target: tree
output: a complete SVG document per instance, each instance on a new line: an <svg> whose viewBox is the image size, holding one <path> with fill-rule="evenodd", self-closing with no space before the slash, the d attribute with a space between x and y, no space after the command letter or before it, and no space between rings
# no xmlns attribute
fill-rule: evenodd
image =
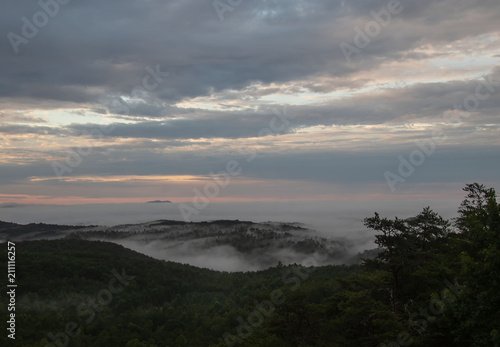
<svg viewBox="0 0 500 347"><path fill-rule="evenodd" d="M421 213L415 217L406 219L406 223L409 229L409 233L414 235L414 236L418 241L418 246L422 252L433 246L432 242L444 238L450 231L450 222L444 219L435 212L430 209L430 207L425 207Z"/></svg>
<svg viewBox="0 0 500 347"><path fill-rule="evenodd" d="M467 185L464 189L467 195L459 210L459 216L455 221L457 228L461 231L465 244L461 257L461 281L466 287L458 301L450 307L451 324L453 333L461 343L467 343L473 346L500 346L500 340L500 207L496 200L496 191L492 188L486 188L483 184L474 183Z"/></svg>
<svg viewBox="0 0 500 347"><path fill-rule="evenodd" d="M375 242L382 250L373 261L369 261L365 263L368 268L373 268L389 272L392 278L392 288L388 288L392 303L392 310L395 315L399 315L399 301L400 273L407 259L408 249L411 248L411 244L404 221L396 217L393 221L386 218L380 218L379 214L375 212L375 216L371 218L365 218L365 226L381 233L375 236Z"/></svg>
<svg viewBox="0 0 500 347"><path fill-rule="evenodd" d="M397 217L393 220L382 218L376 212L374 217L364 219L366 226L379 232L375 237L375 242L381 250L374 260L365 260L364 267L366 271L381 271L389 276L379 276L379 282L369 284L368 289L378 285L378 290L387 293L392 312L401 323L410 313L407 308L419 300L428 300L429 295L442 285L442 278L447 277L451 271L447 266L446 262L448 243L448 237L450 233L450 222L444 219L427 206L419 214L414 217L403 219ZM387 278L388 282L383 281Z"/></svg>

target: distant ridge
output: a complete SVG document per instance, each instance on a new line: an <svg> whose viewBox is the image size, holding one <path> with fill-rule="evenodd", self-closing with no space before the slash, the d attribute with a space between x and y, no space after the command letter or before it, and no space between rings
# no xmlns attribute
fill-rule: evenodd
<svg viewBox="0 0 500 347"><path fill-rule="evenodd" d="M171 203L171 201L165 200L166 201L159 200L155 200L153 201L149 201L146 203Z"/></svg>
<svg viewBox="0 0 500 347"><path fill-rule="evenodd" d="M235 220L219 220L192 222L161 219L144 223L109 226L76 226L35 223L24 225L0 221L0 243L5 240L18 241L49 239L86 240L133 244L135 250L158 259L178 262L220 271L254 271L269 268L280 262L285 265L295 263L302 264L316 254L329 254L321 265L361 263L365 259L371 259L377 255L371 251L360 254L355 254L348 243L327 237L316 231L305 227L297 223L269 222L258 222Z"/></svg>

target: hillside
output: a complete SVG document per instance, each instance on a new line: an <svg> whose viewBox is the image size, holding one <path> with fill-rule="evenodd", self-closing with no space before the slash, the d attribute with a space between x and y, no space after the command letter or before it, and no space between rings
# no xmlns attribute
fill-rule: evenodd
<svg viewBox="0 0 500 347"><path fill-rule="evenodd" d="M458 217L451 223L426 206L414 217L403 219L382 217L377 213L365 219L365 226L374 231L378 252L369 252L374 258L366 258L361 265L299 266L278 264L263 271L226 273L155 259L110 242L83 240L77 231L62 239L15 242L15 288L0 297L1 310L15 314L16 346L124 346L128 347L185 346L343 347L408 346L498 347L500 343L500 209L494 189L475 183L465 186L466 197L458 209ZM169 234L162 228L176 226L172 221L158 221L150 225L152 238L156 227L163 238ZM311 255L309 263L325 264L331 254L319 250ZM217 225L231 230L245 221L219 221ZM7 268L7 247L1 247L0 266ZM130 230L126 237L144 236L143 232ZM8 337L4 334L0 339L1 345L8 345ZM12 295L15 291L15 312L6 310L12 308ZM302 230L281 231L292 234ZM182 237L174 231L175 239ZM220 232L229 236L233 232ZM120 228L137 228L129 225Z"/></svg>
<svg viewBox="0 0 500 347"><path fill-rule="evenodd" d="M240 273L223 273L154 259L109 242L64 239L47 241L25 241L16 243L17 275L18 291L16 313L17 323L16 346L44 346L50 342L49 333L61 337L61 342L67 338L60 334L65 331L67 323L73 322L80 328L79 333L72 337L65 333L71 346L222 346L224 333L237 334L238 317L247 317L255 308L256 300L269 300L270 293L279 288L283 288L283 298L289 296L297 281L304 282L304 287L314 284L314 301L321 300L331 295L340 285L334 279L358 272L358 266L327 266L310 271L301 267L274 267L262 272ZM0 266L5 268L6 251L2 247ZM1 298L2 312L6 312L7 299L4 294ZM2 345L7 345L7 338L3 333L0 339ZM125 282L120 282L119 277L131 277ZM116 289L117 293L109 295L111 288ZM299 273L304 279L293 273L293 269Z"/></svg>
<svg viewBox="0 0 500 347"><path fill-rule="evenodd" d="M5 223L7 227L0 230L0 238L14 240L30 240L67 238L74 239L110 241L162 260L169 260L224 271L251 271L262 270L280 263L286 265L295 263L304 264L316 253L328 253L328 258L321 265L336 264L352 264L362 261L350 241L328 238L317 232L297 223L283 223L275 222L257 223L249 221L229 220L220 220L192 223L168 220L158 220L146 223L119 225L110 227L98 226L69 226L42 224L21 225L10 223Z"/></svg>

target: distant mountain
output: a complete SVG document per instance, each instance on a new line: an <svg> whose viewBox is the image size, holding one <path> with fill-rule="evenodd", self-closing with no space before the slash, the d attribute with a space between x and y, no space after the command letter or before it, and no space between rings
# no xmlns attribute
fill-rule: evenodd
<svg viewBox="0 0 500 347"><path fill-rule="evenodd" d="M97 226L84 226L62 225L39 223L31 223L26 225L2 221L0 221L0 239L16 241L27 239L28 240L61 238L72 232L87 228L94 228Z"/></svg>
<svg viewBox="0 0 500 347"><path fill-rule="evenodd" d="M171 203L171 201L165 200L166 201L159 200L155 200L153 201L149 201L146 203Z"/></svg>
<svg viewBox="0 0 500 347"><path fill-rule="evenodd" d="M105 226L72 226L37 224L22 225L0 221L0 239L19 240L68 239L110 241L158 259L173 261L221 271L257 271L278 264L299 264L306 265L312 262L318 265L361 263L362 257L354 249L354 244L347 240L335 240L297 223L266 222L262 223L236 220L221 220L198 222L189 222L170 220L158 220L150 222L137 224L126 224L109 227Z"/></svg>

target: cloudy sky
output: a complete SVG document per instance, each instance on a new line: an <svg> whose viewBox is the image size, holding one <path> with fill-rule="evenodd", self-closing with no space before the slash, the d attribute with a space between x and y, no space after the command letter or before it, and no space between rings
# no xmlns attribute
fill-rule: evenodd
<svg viewBox="0 0 500 347"><path fill-rule="evenodd" d="M241 0L62 0L22 1L3 3L0 16L0 204L65 204L139 202L158 199L190 203L198 192L217 202L267 201L382 200L462 196L461 187L474 180L500 189L500 2L496 0Z"/></svg>

